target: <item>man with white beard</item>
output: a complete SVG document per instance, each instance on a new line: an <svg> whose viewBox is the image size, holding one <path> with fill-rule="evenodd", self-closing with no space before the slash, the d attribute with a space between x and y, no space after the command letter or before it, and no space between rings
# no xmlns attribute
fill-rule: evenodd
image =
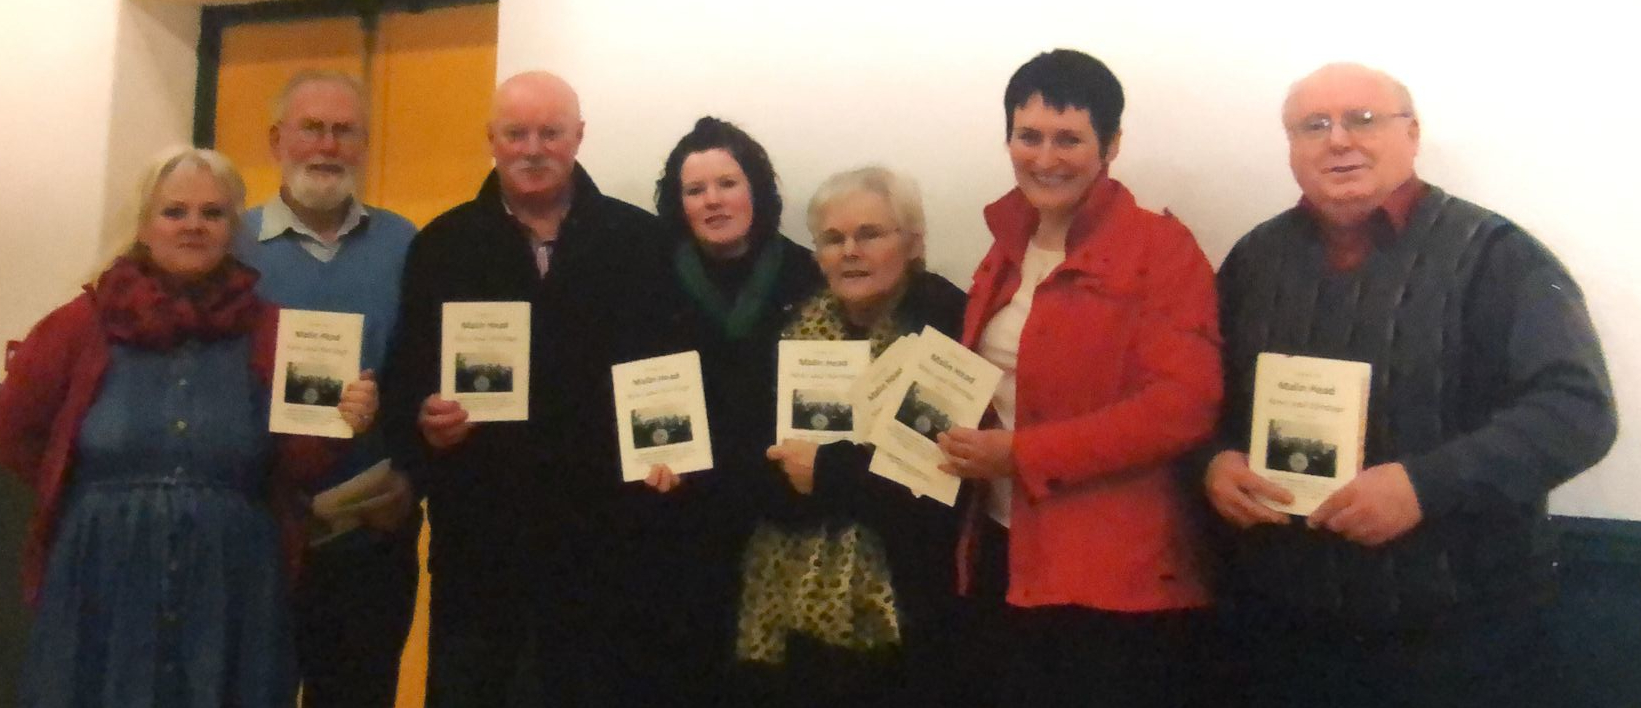
<svg viewBox="0 0 1641 708"><path fill-rule="evenodd" d="M357 197L358 171L367 149L367 96L357 79L337 72L305 71L292 76L275 102L268 145L281 167L281 192L267 203L248 212L234 242L235 257L261 272L257 293L281 307L364 314L362 367L379 371L397 317L401 272L415 228L405 217L377 207L365 207ZM306 490L316 496L352 480L346 497L368 499L331 514L331 504L318 504L308 550L295 595L298 651L305 707L385 708L395 704L399 661L412 619L419 569L416 547L421 518L408 477L390 467L379 426L363 434L335 466Z"/></svg>

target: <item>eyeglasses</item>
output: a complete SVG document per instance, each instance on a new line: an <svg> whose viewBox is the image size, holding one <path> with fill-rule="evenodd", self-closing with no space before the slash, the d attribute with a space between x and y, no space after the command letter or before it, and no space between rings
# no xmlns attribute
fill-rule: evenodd
<svg viewBox="0 0 1641 708"><path fill-rule="evenodd" d="M342 122L327 124L318 120L305 120L295 126L295 130L303 140L314 143L322 142L328 133L337 143L348 144L357 144L363 140L363 131L354 124Z"/></svg>
<svg viewBox="0 0 1641 708"><path fill-rule="evenodd" d="M857 247L865 247L872 244L878 243L891 234L898 233L900 229L871 224L859 226L851 236L835 230L825 230L815 237L816 250L842 248L852 237Z"/></svg>
<svg viewBox="0 0 1641 708"><path fill-rule="evenodd" d="M1350 109L1340 114L1338 122L1348 133L1361 135L1372 132L1386 124L1388 120L1395 118L1410 118L1414 115L1410 112L1402 112L1387 114L1379 114L1367 109ZM1334 117L1326 114L1318 113L1307 116L1288 128L1291 135L1306 140L1321 140L1332 134L1335 123Z"/></svg>

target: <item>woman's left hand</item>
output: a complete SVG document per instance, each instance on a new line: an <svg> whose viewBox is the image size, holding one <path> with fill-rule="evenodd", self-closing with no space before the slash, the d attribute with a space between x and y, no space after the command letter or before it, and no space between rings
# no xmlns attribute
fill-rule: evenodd
<svg viewBox="0 0 1641 708"><path fill-rule="evenodd" d="M814 467L819 445L812 442L793 439L789 439L766 449L766 457L770 460L776 462L787 476L788 482L795 491L807 495L813 493L814 479Z"/></svg>
<svg viewBox="0 0 1641 708"><path fill-rule="evenodd" d="M378 409L379 399L373 371L367 369L360 374L360 378L348 384L343 390L338 408L342 418L357 435L368 430L374 419Z"/></svg>
<svg viewBox="0 0 1641 708"><path fill-rule="evenodd" d="M937 437L937 442L948 461L938 466L941 471L960 477L975 479L998 479L1013 476L1015 469L1012 448L1013 432L1005 429L994 429L980 430L965 428L953 428Z"/></svg>

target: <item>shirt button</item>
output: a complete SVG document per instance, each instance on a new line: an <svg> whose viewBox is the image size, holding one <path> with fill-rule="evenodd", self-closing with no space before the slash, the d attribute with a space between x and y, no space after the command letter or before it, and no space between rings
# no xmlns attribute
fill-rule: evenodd
<svg viewBox="0 0 1641 708"><path fill-rule="evenodd" d="M179 434L185 432L188 426L187 421L179 419L174 422L173 427L175 432Z"/></svg>
<svg viewBox="0 0 1641 708"><path fill-rule="evenodd" d="M174 468L173 473L180 476L185 473L185 467L180 465Z"/></svg>
<svg viewBox="0 0 1641 708"><path fill-rule="evenodd" d="M168 565L168 571L172 573L177 572L180 568L180 563L176 561L171 561Z"/></svg>
<svg viewBox="0 0 1641 708"><path fill-rule="evenodd" d="M189 382L186 378L179 379L177 384L179 388L183 388L187 387Z"/></svg>
<svg viewBox="0 0 1641 708"><path fill-rule="evenodd" d="M164 622L168 624L175 624L178 620L178 615L174 612L166 612L163 616Z"/></svg>

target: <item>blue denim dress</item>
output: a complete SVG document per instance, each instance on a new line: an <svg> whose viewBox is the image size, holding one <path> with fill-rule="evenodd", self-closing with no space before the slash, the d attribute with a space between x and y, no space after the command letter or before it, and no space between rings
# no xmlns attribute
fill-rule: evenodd
<svg viewBox="0 0 1641 708"><path fill-rule="evenodd" d="M200 708L290 706L295 702L296 678L286 585L276 520L268 504L270 436L267 431L268 395L249 368L249 338L204 344L191 341L165 353L115 346L98 398L88 412L77 440L69 490L50 553L22 681L22 706L43 708L107 706Z"/></svg>

